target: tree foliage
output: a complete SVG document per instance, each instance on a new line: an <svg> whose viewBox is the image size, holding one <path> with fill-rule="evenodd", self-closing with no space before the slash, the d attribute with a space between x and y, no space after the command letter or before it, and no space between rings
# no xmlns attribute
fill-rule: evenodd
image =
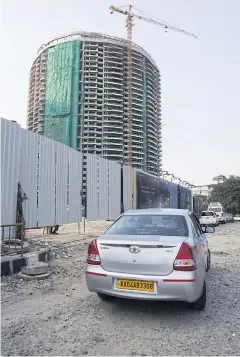
<svg viewBox="0 0 240 357"><path fill-rule="evenodd" d="M234 214L239 214L240 212L240 176L232 176L234 175L228 177L227 179L214 185L213 184L213 189L210 196L210 202L219 202L222 204L226 211L230 212Z"/></svg>
<svg viewBox="0 0 240 357"><path fill-rule="evenodd" d="M217 183L221 183L227 180L226 176L225 176L221 174L222 175L219 175L213 178L213 181L216 181Z"/></svg>

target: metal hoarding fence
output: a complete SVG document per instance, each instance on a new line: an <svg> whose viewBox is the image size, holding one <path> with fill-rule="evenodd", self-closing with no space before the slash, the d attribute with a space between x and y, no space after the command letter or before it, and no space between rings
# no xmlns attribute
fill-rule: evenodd
<svg viewBox="0 0 240 357"><path fill-rule="evenodd" d="M137 208L141 209L144 208L166 208L170 206L170 190L168 182L157 177L152 176L138 171L137 176Z"/></svg>
<svg viewBox="0 0 240 357"><path fill-rule="evenodd" d="M16 223L16 213L18 186L19 182L26 197L22 203L25 226L27 228L34 228L59 224L72 223L81 221L81 216L82 198L81 194L82 184L82 154L73 149L41 135L35 133L31 133L21 127L17 124L2 118L1 119L1 219L0 225L12 225Z"/></svg>
<svg viewBox="0 0 240 357"><path fill-rule="evenodd" d="M87 154L87 180L86 203L86 217L88 221L107 220L114 220L120 215L121 211L121 165L115 162L104 159L92 154Z"/></svg>
<svg viewBox="0 0 240 357"><path fill-rule="evenodd" d="M192 194L191 190L186 188L179 185L179 208L182 209L187 209L191 211L192 209Z"/></svg>
<svg viewBox="0 0 240 357"><path fill-rule="evenodd" d="M179 206L178 199L179 201L179 193L178 195L179 185L177 184L172 182L168 183L170 184L170 207L173 208L178 208Z"/></svg>
<svg viewBox="0 0 240 357"><path fill-rule="evenodd" d="M192 210L192 194L191 190L181 186L143 172L137 172L137 208L141 209L144 208L175 208Z"/></svg>

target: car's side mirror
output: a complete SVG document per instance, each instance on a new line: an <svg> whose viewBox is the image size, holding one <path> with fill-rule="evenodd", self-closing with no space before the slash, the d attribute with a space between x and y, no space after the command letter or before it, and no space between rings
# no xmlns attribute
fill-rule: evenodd
<svg viewBox="0 0 240 357"><path fill-rule="evenodd" d="M214 233L215 231L216 230L212 227L208 227L204 226L206 227L202 226L202 231L205 233Z"/></svg>

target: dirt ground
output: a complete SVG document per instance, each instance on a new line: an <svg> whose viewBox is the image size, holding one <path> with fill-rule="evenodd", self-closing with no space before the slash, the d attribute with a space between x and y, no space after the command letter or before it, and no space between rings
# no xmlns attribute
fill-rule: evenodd
<svg viewBox="0 0 240 357"><path fill-rule="evenodd" d="M202 312L193 311L183 304L177 303L158 303L121 300L115 299L109 303L100 301L95 294L88 292L85 281L86 255L88 244L95 235L106 229L110 222L100 222L96 224L86 223L87 235L83 234L82 224L78 235L78 225L69 225L61 228L58 236L42 236L42 231L29 231L28 235L33 249L42 246L49 246L52 251L52 258L49 264L51 273L51 277L43 281L26 281L19 279L16 275L2 278L1 307L2 337L1 341L2 355L44 356L115 355L133 356L162 355L240 355L240 223L236 223L218 226L214 235L209 235L209 242L212 254L212 265L207 277L207 308Z"/></svg>

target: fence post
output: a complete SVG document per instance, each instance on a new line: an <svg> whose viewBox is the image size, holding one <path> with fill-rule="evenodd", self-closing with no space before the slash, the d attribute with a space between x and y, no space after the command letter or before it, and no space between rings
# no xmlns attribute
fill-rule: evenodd
<svg viewBox="0 0 240 357"><path fill-rule="evenodd" d="M132 196L132 209L136 208L134 206L134 169L132 169L131 174L131 180L132 178L131 182Z"/></svg>
<svg viewBox="0 0 240 357"><path fill-rule="evenodd" d="M25 225L21 224L21 257L23 257L23 244L24 230L24 226Z"/></svg>

